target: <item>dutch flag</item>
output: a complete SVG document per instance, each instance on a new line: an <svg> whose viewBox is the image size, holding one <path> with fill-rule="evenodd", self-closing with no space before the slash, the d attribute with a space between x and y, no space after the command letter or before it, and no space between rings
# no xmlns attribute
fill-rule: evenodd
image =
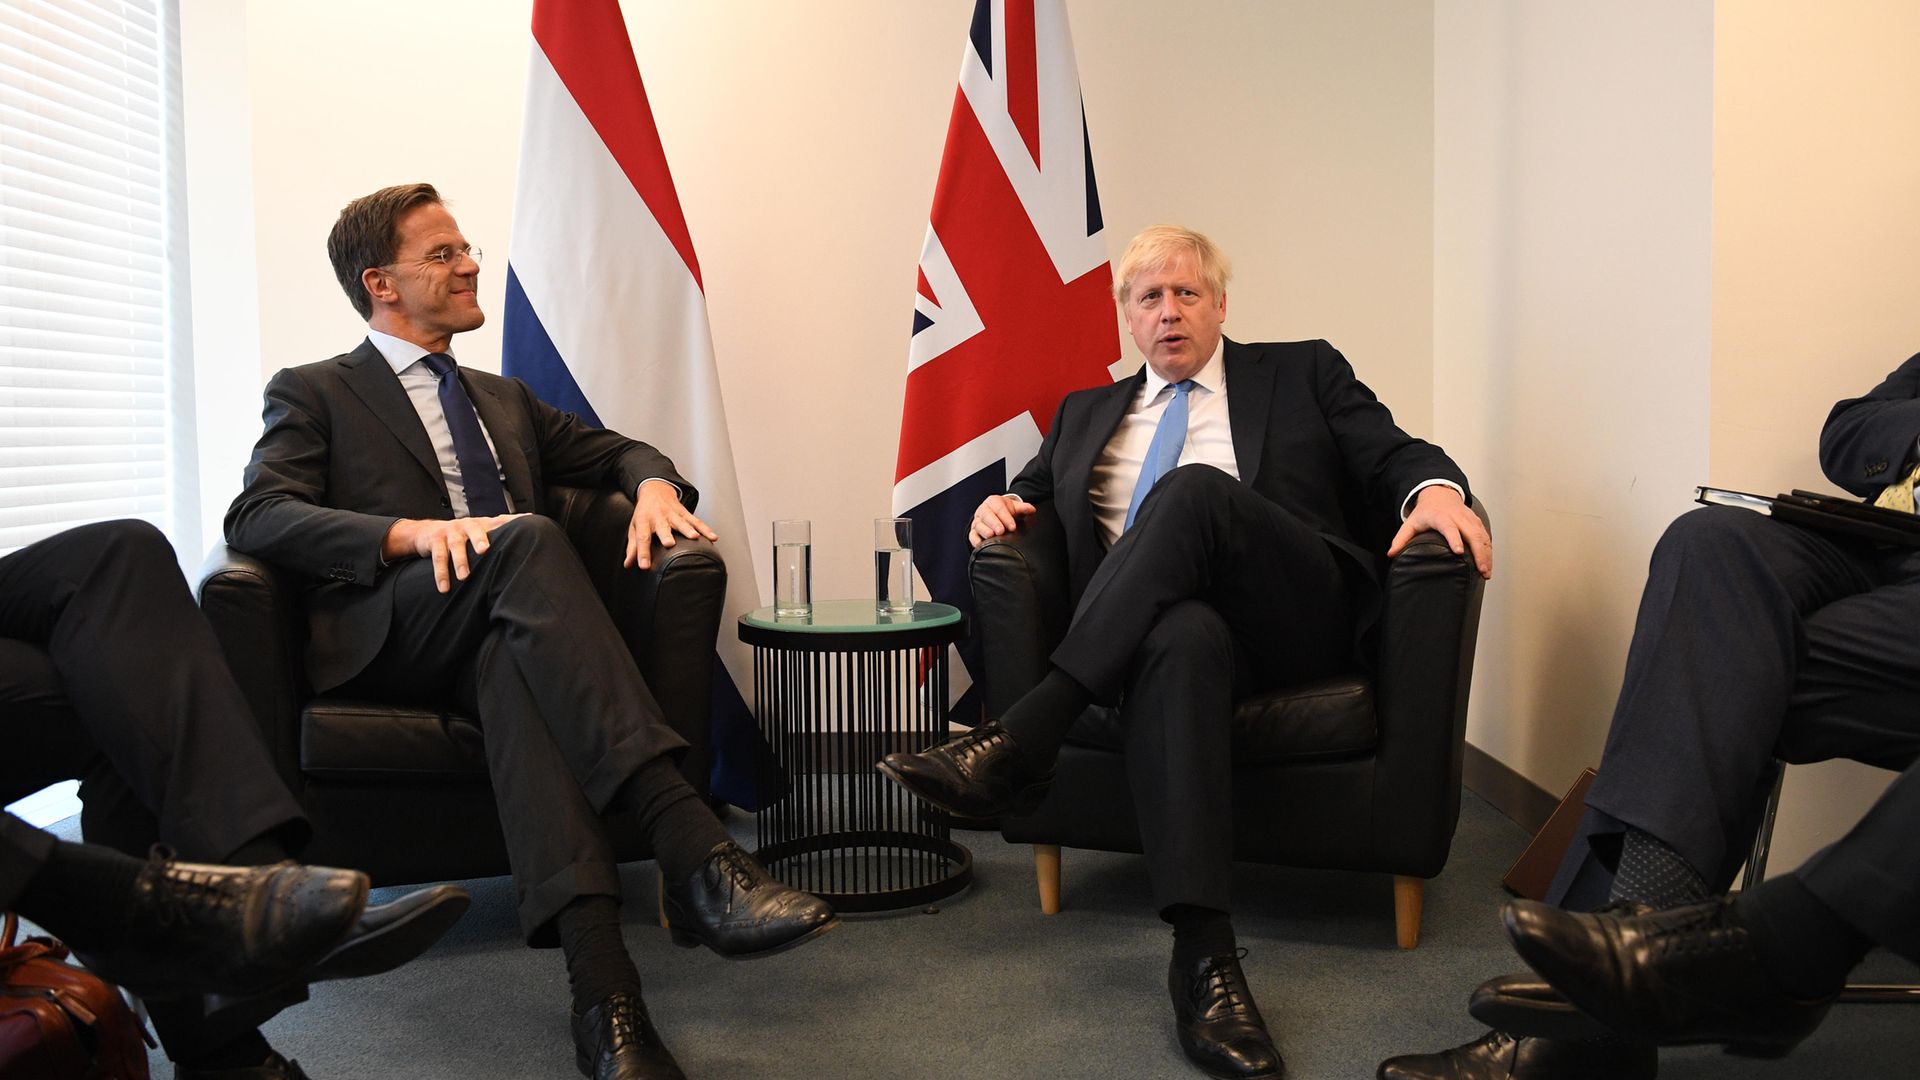
<svg viewBox="0 0 1920 1080"><path fill-rule="evenodd" d="M505 374L523 379L548 403L659 447L701 491L697 512L716 531L728 571L726 612L743 612L759 603L697 261L617 0L535 0L532 16L532 45L506 289L502 367ZM744 700L751 689L751 660L725 620L716 646L713 792L752 810L760 801L752 787L755 730Z"/></svg>

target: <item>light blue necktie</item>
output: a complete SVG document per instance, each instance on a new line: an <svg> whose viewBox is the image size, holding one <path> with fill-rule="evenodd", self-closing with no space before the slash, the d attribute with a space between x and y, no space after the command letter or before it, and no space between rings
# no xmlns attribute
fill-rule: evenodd
<svg viewBox="0 0 1920 1080"><path fill-rule="evenodd" d="M1192 379L1170 384L1176 395L1166 406L1149 446L1123 522L1123 533L1130 528L1144 499L1159 478L1176 467L1187 436L1189 409L1188 395L1194 384Z"/></svg>

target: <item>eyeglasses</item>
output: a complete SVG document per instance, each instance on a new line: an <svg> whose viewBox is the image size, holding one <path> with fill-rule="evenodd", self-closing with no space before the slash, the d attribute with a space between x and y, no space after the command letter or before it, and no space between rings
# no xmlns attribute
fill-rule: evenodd
<svg viewBox="0 0 1920 1080"><path fill-rule="evenodd" d="M469 245L464 245L459 248L444 246L417 258L408 260L397 260L384 266L396 266L404 262L416 262L422 265L435 262L448 266L463 255L478 264L483 260L483 249Z"/></svg>

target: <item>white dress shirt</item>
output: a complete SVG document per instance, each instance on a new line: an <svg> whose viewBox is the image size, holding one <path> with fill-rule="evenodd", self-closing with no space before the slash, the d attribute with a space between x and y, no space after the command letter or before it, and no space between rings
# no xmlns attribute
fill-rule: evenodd
<svg viewBox="0 0 1920 1080"><path fill-rule="evenodd" d="M398 377L427 432L443 474L454 517L469 516L457 454L439 397L438 379L423 359L431 352L416 344L368 327L368 337ZM498 455L483 419L479 423L498 468ZM505 477L501 473L501 487L511 513L514 509L511 495L506 493Z"/></svg>

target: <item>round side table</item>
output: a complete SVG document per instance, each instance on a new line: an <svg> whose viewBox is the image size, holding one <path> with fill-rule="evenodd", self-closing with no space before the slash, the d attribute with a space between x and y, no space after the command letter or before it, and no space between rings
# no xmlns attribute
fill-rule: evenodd
<svg viewBox="0 0 1920 1080"><path fill-rule="evenodd" d="M879 614L873 600L815 601L808 617L776 617L768 607L738 617L739 638L754 649L755 711L763 735L792 782L789 794L758 814L758 858L783 883L820 895L841 911L872 911L919 906L957 893L971 881L972 853L952 840L946 816L915 801L873 768L887 752L921 749L948 737L948 647L964 633L964 619L957 607L917 601L910 615Z"/></svg>

